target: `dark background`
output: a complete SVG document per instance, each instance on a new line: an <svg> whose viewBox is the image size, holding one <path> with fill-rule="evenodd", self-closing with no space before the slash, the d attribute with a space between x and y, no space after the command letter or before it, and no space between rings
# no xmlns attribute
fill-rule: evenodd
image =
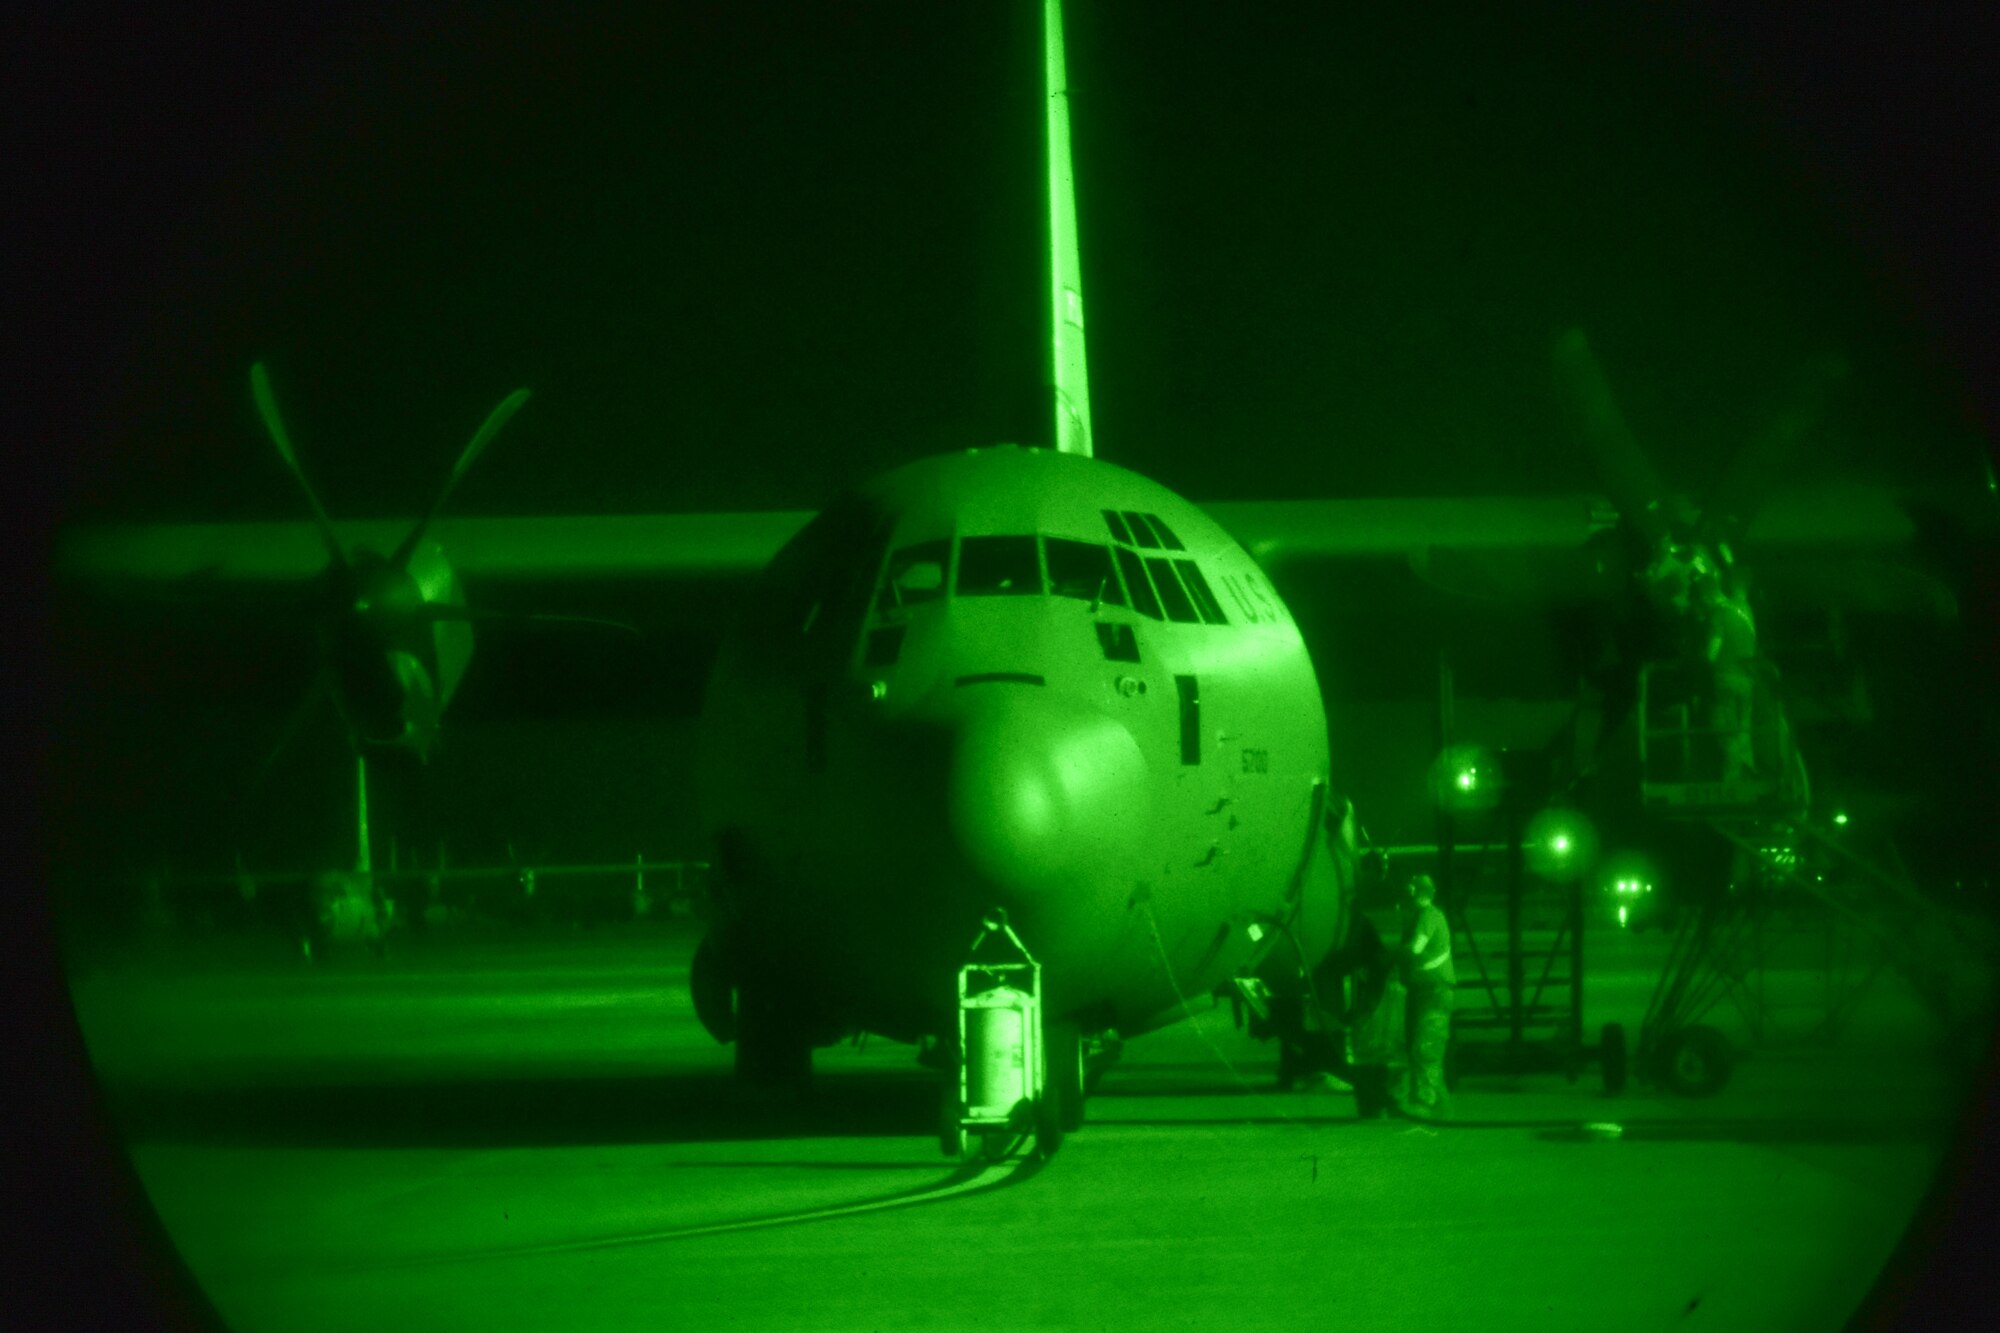
<svg viewBox="0 0 2000 1333"><path fill-rule="evenodd" d="M123 519L294 516L299 506L256 429L243 378L252 358L268 357L307 465L336 515L402 514L418 506L484 410L518 383L538 393L461 495L466 513L807 507L857 475L926 452L1000 438L1039 439L1040 219L1034 36L1027 5L773 6L736 2L566 16L555 6L346 7L323 16L292 6L9 6L0 22L7 132L8 457L19 466L16 567L33 567L58 513ZM1808 470L1975 486L1996 414L1993 14L1973 7L1578 6L1441 7L1403 16L1357 7L1076 3L1068 22L1099 451L1197 498L1583 489L1593 483L1559 430L1547 389L1549 339L1570 322L1589 326L1636 425L1679 485L1706 485L1803 356L1836 346L1857 368ZM103 1147L79 1051L61 1041L23 1054L49 1147L33 1268L44 1303L90 1325L169 1313L123 1161ZM1913 1237L1900 1327L1961 1323L1978 1289L1926 1281L1927 1257L1978 1254L1976 1219L1945 1215ZM23 737L45 756L60 662L26 653ZM14 623L31 640L49 608L30 587ZM63 1012L52 954L37 953L55 1017ZM1991 1156L1976 1146L1955 1165L1990 1178Z"/></svg>
<svg viewBox="0 0 2000 1333"><path fill-rule="evenodd" d="M247 364L267 357L308 469L337 516L405 513L420 503L489 405L520 383L538 394L460 495L463 513L812 508L842 483L919 454L1001 439L1041 440L1042 228L1036 5L731 3L570 9L551 5L109 7L13 20L11 83L35 100L12 176L24 183L48 377L67 412L48 444L71 475L75 513L126 518L292 516L299 508L249 409ZM1808 467L1858 477L1971 479L1992 349L1978 345L1992 284L1992 104L1966 51L1992 46L1993 19L1712 6L1371 7L1076 3L1067 21L1099 451L1199 499L1582 489L1595 484L1556 418L1547 369L1553 333L1574 322L1590 328L1636 427L1680 486L1704 487L1809 354L1834 347L1855 362L1854 380Z"/></svg>

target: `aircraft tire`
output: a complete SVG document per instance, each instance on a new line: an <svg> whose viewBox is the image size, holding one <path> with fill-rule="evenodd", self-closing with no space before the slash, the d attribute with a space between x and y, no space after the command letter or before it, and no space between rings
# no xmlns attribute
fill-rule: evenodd
<svg viewBox="0 0 2000 1333"><path fill-rule="evenodd" d="M1060 1148L1066 1136L1063 1113L1051 1089L1045 1087L1043 1096L1036 1105L1034 1114L1035 1146L1036 1155L1045 1160L1052 1158Z"/></svg>
<svg viewBox="0 0 2000 1333"><path fill-rule="evenodd" d="M739 979L734 1070L738 1084L803 1093L811 1082L812 1044L796 1018L786 1012L784 991Z"/></svg>
<svg viewBox="0 0 2000 1333"><path fill-rule="evenodd" d="M1692 1097L1712 1096L1726 1086L1733 1072L1734 1055L1725 1036L1716 1027L1695 1025L1674 1033L1661 1042L1656 1058L1655 1077L1659 1084L1675 1094Z"/></svg>
<svg viewBox="0 0 2000 1333"><path fill-rule="evenodd" d="M1604 1090L1609 1095L1621 1094L1626 1086L1629 1072L1629 1057L1625 1032L1622 1025L1614 1022L1602 1025L1599 1058Z"/></svg>
<svg viewBox="0 0 2000 1333"><path fill-rule="evenodd" d="M1086 1097L1096 1093L1105 1076L1122 1058L1123 1041L1111 1033L1105 1033L1091 1041L1082 1043L1084 1064L1083 1091Z"/></svg>
<svg viewBox="0 0 2000 1333"><path fill-rule="evenodd" d="M972 1150L973 1135L957 1122L955 1106L940 1127L939 1141L942 1154L946 1159L961 1161L969 1160Z"/></svg>
<svg viewBox="0 0 2000 1333"><path fill-rule="evenodd" d="M948 1159L964 1161L968 1158L970 1134L961 1122L962 1107L958 1099L956 1076L948 1070L946 1077L940 1084L939 1143L942 1155Z"/></svg>
<svg viewBox="0 0 2000 1333"><path fill-rule="evenodd" d="M704 1028L718 1043L727 1044L736 1038L738 1027L734 990L730 976L729 955L726 939L718 926L704 934L691 959L689 971L689 990L696 1016Z"/></svg>
<svg viewBox="0 0 2000 1333"><path fill-rule="evenodd" d="M1085 1119L1085 1080L1083 1064L1083 1046L1080 1029L1070 1021L1049 1024L1046 1034L1044 1101L1050 1103L1058 1126L1062 1133L1074 1132L1082 1127Z"/></svg>

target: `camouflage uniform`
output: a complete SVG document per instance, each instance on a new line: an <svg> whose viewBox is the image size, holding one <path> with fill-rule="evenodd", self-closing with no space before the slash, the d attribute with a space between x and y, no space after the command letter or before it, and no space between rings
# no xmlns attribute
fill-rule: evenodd
<svg viewBox="0 0 2000 1333"><path fill-rule="evenodd" d="M1356 988L1363 992L1350 1018L1351 1074L1360 1119L1373 1119L1402 1109L1397 1096L1405 1077L1405 997L1403 987L1392 973L1381 977L1373 988L1364 980Z"/></svg>
<svg viewBox="0 0 2000 1333"><path fill-rule="evenodd" d="M1404 971L1408 995L1409 1089L1406 1107L1417 1114L1441 1118L1449 1107L1444 1075L1444 1062L1449 1039L1455 974L1450 955L1450 929L1442 910L1426 902L1407 916L1399 960Z"/></svg>

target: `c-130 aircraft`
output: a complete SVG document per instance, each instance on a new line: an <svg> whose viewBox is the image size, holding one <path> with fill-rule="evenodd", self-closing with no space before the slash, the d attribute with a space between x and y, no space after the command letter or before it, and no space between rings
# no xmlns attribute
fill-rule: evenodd
<svg viewBox="0 0 2000 1333"><path fill-rule="evenodd" d="M1326 708L1302 636L1267 573L1275 558L1408 555L1414 567L1457 555L1501 579L1518 565L1575 567L1615 519L1592 496L1235 503L1204 510L1093 451L1059 0L1044 0L1052 449L1004 445L918 460L861 486L819 514L438 518L424 558L467 578L733 574L770 560L712 668L699 727L701 816L718 849L717 917L690 970L696 1012L748 1083L798 1085L810 1072L812 1050L864 1031L950 1049L955 1027L952 979L973 937L998 909L1044 967L1044 1091L1067 1129L1080 1121L1085 1046L1170 1024L1229 977L1253 973L1280 994L1343 939L1353 914L1353 870L1330 760ZM83 577L265 582L309 579L339 542L403 549L406 525L329 524L224 525L68 534L62 565ZM1876 494L1833 506L1770 506L1749 536L1759 550L1891 549L1911 540L1910 517ZM420 579L411 623L470 638L457 578ZM439 711L469 652L431 690Z"/></svg>
<svg viewBox="0 0 2000 1333"><path fill-rule="evenodd" d="M799 1080L814 1048L863 1030L905 1041L952 1037L951 979L984 917L1007 921L1043 967L1047 1095L1071 1129L1080 1119L1084 1039L1138 1034L1183 1016L1187 1002L1261 959L1280 988L1345 935L1352 889L1321 833L1330 798L1328 732L1318 683L1298 628L1256 559L1217 523L1169 489L1093 455L1059 0L1044 2L1053 449L1005 445L922 459L862 485L807 523L774 558L712 668L699 734L702 819L718 843L720 917L692 968L697 1011L713 1035L735 1042L738 1075L757 1082Z"/></svg>
<svg viewBox="0 0 2000 1333"><path fill-rule="evenodd" d="M251 375L259 416L310 507L312 523L157 526L66 531L57 573L84 584L326 587L321 682L347 720L357 760L359 874L369 876L366 761L393 749L423 760L470 656L474 621L461 576L733 575L769 559L711 670L698 729L701 818L717 849L716 918L690 969L696 1011L748 1084L797 1086L809 1075L812 1050L864 1031L953 1049L953 978L983 920L1004 918L1043 967L1046 1077L1035 1079L1069 1128L1080 1120L1086 1042L1141 1033L1185 1015L1186 1003L1261 960L1279 991L1343 937L1350 895L1321 830L1330 804L1328 735L1320 690L1300 632L1257 559L1219 523L1161 485L1093 455L1060 1L1043 0L1053 448L1001 445L919 460L861 486L818 513L497 519L440 517L448 495L528 392L506 398L462 453L444 490L417 524L332 522L305 481L261 362ZM377 575L392 596L350 585L355 570Z"/></svg>
<svg viewBox="0 0 2000 1333"><path fill-rule="evenodd" d="M697 1014L714 1037L733 1042L740 1079L796 1086L810 1072L811 1050L866 1031L955 1053L951 979L983 923L1007 922L1043 966L1042 1098L1034 1122L1045 1152L1081 1122L1086 1050L1172 1023L1233 978L1255 977L1273 995L1296 999L1355 918L1356 821L1330 770L1326 707L1302 635L1265 569L1272 557L1397 552L1420 564L1441 553L1478 560L1501 550L1573 574L1580 555L1596 570L1582 596L1607 596L1619 577L1601 551L1621 517L1591 497L1469 501L1358 501L1216 506L1227 526L1161 485L1094 455L1060 0L1043 0L1052 449L1003 445L918 460L861 485L803 525L773 557L711 668L699 730L701 815L719 853L718 917L690 969ZM1762 545L1879 550L1908 539L1909 517L1877 495L1828 507L1768 507Z"/></svg>

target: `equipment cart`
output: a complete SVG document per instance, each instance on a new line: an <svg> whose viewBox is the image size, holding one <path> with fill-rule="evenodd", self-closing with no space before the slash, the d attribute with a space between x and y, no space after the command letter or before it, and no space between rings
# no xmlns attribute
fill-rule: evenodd
<svg viewBox="0 0 2000 1333"><path fill-rule="evenodd" d="M939 1143L945 1154L969 1161L982 1154L987 1161L1003 1161L1032 1132L1041 1157L1054 1154L1069 1120L1058 1106L1060 1090L1049 1085L1040 967L1008 923L1005 912L997 909L986 916L956 977L956 1060L946 1082ZM1006 946L999 957L981 957L996 944Z"/></svg>

